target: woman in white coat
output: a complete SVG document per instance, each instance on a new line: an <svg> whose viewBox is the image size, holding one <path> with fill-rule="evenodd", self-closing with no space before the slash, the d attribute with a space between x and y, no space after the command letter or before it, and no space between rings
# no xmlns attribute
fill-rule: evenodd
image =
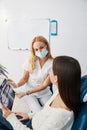
<svg viewBox="0 0 87 130"><path fill-rule="evenodd" d="M50 79L49 75L52 65L53 59L51 55L50 48L50 46L47 40L42 36L37 36L32 40L31 49L31 53L30 57L26 60L23 66L24 70L23 76L22 77L19 81L18 83L15 83L11 80L9 80L12 85L16 88L20 87L24 85L25 91L17 94L19 98L23 97L24 101L25 101L29 108L32 112L36 112L40 110L52 95L52 93L49 86L51 82L50 83Z"/></svg>
<svg viewBox="0 0 87 130"><path fill-rule="evenodd" d="M78 61L75 59L71 57L67 56L59 56L54 59L51 74L50 72L50 76L51 82L57 86L58 91L55 91L55 92L51 98L45 105L43 109L36 113L37 114L31 113L27 114L21 113L17 114L20 115L22 117L21 120L28 119L28 117L31 121L30 127L31 126L33 127L29 128L22 124L16 117L14 113L13 113L7 108L3 106L2 107L3 112L3 116L10 122L13 127L14 130L71 130L72 125L74 120L77 116L79 111L80 103L80 89L81 73L81 69Z"/></svg>

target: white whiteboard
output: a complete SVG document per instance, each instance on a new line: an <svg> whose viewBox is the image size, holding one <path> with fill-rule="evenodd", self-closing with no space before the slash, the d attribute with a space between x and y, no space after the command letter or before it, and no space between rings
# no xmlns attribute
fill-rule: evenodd
<svg viewBox="0 0 87 130"><path fill-rule="evenodd" d="M31 19L27 21L20 21L22 22L14 21L10 22L8 28L7 36L8 42L8 48L15 50L25 50L29 49L33 38L38 35L41 35L45 37L48 41L49 43L50 41L50 20L48 19Z"/></svg>

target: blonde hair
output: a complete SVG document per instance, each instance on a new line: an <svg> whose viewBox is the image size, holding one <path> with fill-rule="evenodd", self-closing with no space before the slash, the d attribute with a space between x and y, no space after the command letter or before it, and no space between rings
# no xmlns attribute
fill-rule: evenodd
<svg viewBox="0 0 87 130"><path fill-rule="evenodd" d="M41 36L37 36L33 38L35 39L32 40L31 48L30 52L31 50L31 55L29 59L29 64L30 68L29 66L29 72L32 73L33 73L33 72L36 67L36 61L38 58L35 54L33 47L34 43L39 41L45 43L47 46L48 53L47 56L48 59L53 59L53 57L52 57L49 44L45 37Z"/></svg>

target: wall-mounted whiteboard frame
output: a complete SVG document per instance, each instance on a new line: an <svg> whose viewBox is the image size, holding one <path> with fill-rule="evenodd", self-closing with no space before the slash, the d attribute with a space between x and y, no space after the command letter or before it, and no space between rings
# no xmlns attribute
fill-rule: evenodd
<svg viewBox="0 0 87 130"><path fill-rule="evenodd" d="M36 36L41 35L45 37L48 41L50 44L50 19L28 19L30 20L16 21L18 20L12 21L9 23L8 24L7 38L8 40L8 48L14 50L29 50L30 48L31 43L33 38Z"/></svg>

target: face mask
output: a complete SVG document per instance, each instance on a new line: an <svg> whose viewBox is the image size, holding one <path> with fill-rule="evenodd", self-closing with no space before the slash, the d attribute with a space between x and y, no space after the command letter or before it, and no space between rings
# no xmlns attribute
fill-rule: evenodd
<svg viewBox="0 0 87 130"><path fill-rule="evenodd" d="M44 49L43 48L42 52L36 52L36 56L38 56L40 58L45 58L48 53L48 50Z"/></svg>

